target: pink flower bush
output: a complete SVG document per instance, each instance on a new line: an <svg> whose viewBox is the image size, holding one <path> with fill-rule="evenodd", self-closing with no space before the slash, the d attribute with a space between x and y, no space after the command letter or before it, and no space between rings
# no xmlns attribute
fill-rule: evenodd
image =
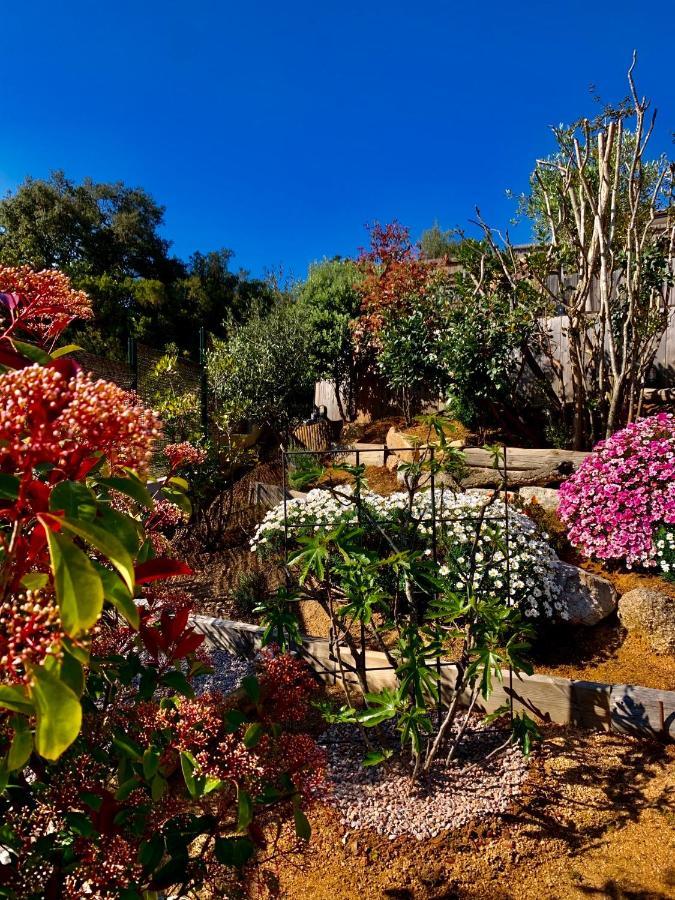
<svg viewBox="0 0 675 900"><path fill-rule="evenodd" d="M657 564L654 535L660 526L675 523L675 415L662 413L631 424L605 441L599 443L574 474L560 489L559 516L568 527L570 540L581 548L586 555L602 559L624 560L629 567L636 565L653 566Z"/></svg>

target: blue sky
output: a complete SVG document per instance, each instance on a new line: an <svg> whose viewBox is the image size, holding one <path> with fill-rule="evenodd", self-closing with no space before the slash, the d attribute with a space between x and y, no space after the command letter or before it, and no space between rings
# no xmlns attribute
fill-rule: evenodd
<svg viewBox="0 0 675 900"><path fill-rule="evenodd" d="M235 249L235 264L258 274L282 267L286 276L303 277L311 260L336 254L351 255L365 240L364 223L399 218L416 236L436 219L446 228L467 223L477 203L488 221L504 227L514 212L505 190L523 191L534 159L552 149L547 126L595 111L588 87L594 83L605 99L617 100L626 93L625 73L633 47L639 51L638 86L660 108L654 152L671 152L675 117L675 82L667 39L669 24L652 4L605 0L548 4L539 2L427 3L379 2L170 2L116 0L114 4L30 1L3 5L2 28L5 50L0 96L4 127L0 164L0 192L13 188L29 173L38 178L59 167L74 179L119 180L145 187L167 208L165 231L178 255L225 246Z"/></svg>

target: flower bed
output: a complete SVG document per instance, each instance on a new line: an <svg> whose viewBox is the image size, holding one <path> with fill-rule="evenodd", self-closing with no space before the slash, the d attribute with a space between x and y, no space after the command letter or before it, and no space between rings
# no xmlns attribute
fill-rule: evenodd
<svg viewBox="0 0 675 900"><path fill-rule="evenodd" d="M509 596L510 604L519 606L527 617L567 618L567 611L556 580L557 556L541 535L531 518L510 508L508 515L508 532L510 572L507 577L505 548L506 532L506 513L502 504L492 504L481 527L477 551L475 580L481 592ZM439 576L446 578L453 577L456 589L462 589L464 585L460 572L465 559L470 554L477 520L484 505L484 499L474 494L456 493L446 488L436 488L434 498L439 524ZM306 496L286 502L286 516L291 540L342 524L357 525L359 515L351 485L334 491L312 490ZM400 492L384 497L369 492L362 492L360 499L366 512L378 523L395 523L400 520L408 502L408 495ZM271 552L282 547L284 531L284 505L280 504L268 512L256 531L250 546L253 551ZM414 496L412 516L419 523L417 531L424 553L431 555L432 531L432 497L430 491L421 491Z"/></svg>
<svg viewBox="0 0 675 900"><path fill-rule="evenodd" d="M587 556L603 560L621 560L630 568L634 566L654 567L660 565L667 575L672 564L667 534L672 532L667 526L675 526L675 415L662 413L632 424L596 446L594 453L585 460L577 471L560 489L559 515L568 528L571 542L579 546Z"/></svg>

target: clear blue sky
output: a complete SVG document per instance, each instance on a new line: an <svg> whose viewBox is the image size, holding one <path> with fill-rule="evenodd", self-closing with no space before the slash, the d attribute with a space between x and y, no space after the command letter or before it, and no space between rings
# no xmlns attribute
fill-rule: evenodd
<svg viewBox="0 0 675 900"><path fill-rule="evenodd" d="M0 192L16 186L28 173L38 178L59 167L74 179L119 180L145 187L167 208L165 231L178 255L225 246L236 250L235 264L260 275L267 266L301 278L312 259L353 252L365 241L363 223L398 218L417 235L437 218L445 228L468 221L476 203L493 224L506 225L514 210L504 191L524 189L533 160L551 149L547 126L595 111L587 89L592 82L606 99L618 99L626 93L625 72L633 46L639 50L638 87L660 107L655 150L672 152L671 134L675 128L675 87L667 6L612 0L589 2L399 2L300 2L123 0L110 3L30 1L3 5L2 146L0 153Z"/></svg>

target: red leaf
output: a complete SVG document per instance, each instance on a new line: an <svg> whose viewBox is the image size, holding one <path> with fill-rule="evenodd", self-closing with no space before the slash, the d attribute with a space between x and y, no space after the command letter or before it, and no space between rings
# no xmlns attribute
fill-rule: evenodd
<svg viewBox="0 0 675 900"><path fill-rule="evenodd" d="M183 575L192 575L192 570L183 562L178 560L174 560L162 557L158 557L141 564L136 567L135 572L135 577L137 584L143 584L162 579Z"/></svg>
<svg viewBox="0 0 675 900"><path fill-rule="evenodd" d="M189 607L182 607L172 617L166 610L162 613L161 620L162 629L165 630L169 638L172 642L177 640L186 627L188 620L190 611Z"/></svg>
<svg viewBox="0 0 675 900"><path fill-rule="evenodd" d="M179 659L188 655L199 647L205 639L205 635L195 632L187 632L176 645L174 650L171 655L172 659Z"/></svg>

